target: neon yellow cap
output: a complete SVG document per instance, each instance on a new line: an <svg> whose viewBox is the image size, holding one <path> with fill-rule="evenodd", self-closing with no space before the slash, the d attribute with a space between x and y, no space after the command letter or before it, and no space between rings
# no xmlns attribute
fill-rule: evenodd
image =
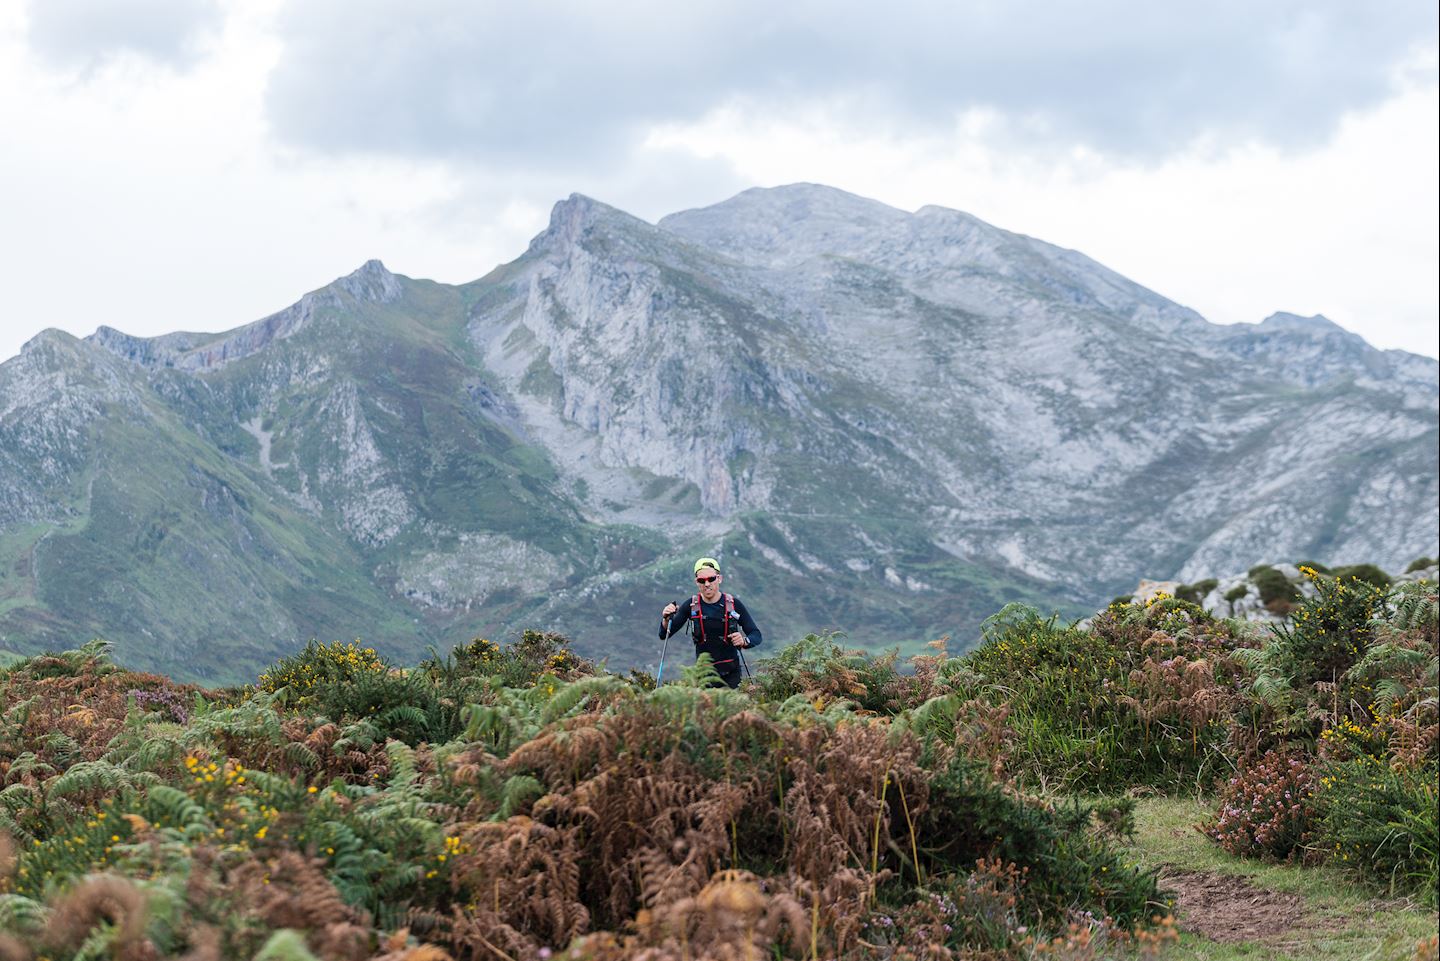
<svg viewBox="0 0 1440 961"><path fill-rule="evenodd" d="M694 563L694 573L699 573L702 568L708 567L720 574L720 562L714 558L710 557L701 557Z"/></svg>

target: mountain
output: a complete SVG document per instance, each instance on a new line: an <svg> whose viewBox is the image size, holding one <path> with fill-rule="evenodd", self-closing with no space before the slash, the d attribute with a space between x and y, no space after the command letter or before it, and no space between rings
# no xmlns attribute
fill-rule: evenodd
<svg viewBox="0 0 1440 961"><path fill-rule="evenodd" d="M978 621L1012 599L1079 616L1146 576L1191 580L1265 559L1403 565L1440 541L1436 361L1375 348L1323 319L1278 314L1256 325L1218 326L1080 255L936 206L908 213L828 187L759 189L651 224L577 194L556 205L549 225L519 258L459 287L401 277L374 260L276 315L227 333L136 338L105 327L83 340L46 330L0 368L0 647L23 652L107 636L130 663L210 681L238 681L307 638L361 637L398 659L524 626L561 630L616 668L654 660L657 609L689 591L689 561L702 552L726 558L728 587L743 595L771 640L836 627L862 645L973 637Z"/></svg>

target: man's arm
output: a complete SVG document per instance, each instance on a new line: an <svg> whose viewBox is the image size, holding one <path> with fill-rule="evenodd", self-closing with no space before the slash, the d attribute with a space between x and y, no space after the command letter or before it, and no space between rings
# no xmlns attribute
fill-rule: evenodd
<svg viewBox="0 0 1440 961"><path fill-rule="evenodd" d="M750 614L741 601L736 597L735 602L735 612L739 621L741 629L745 635L750 649L760 646L763 641L762 635Z"/></svg>

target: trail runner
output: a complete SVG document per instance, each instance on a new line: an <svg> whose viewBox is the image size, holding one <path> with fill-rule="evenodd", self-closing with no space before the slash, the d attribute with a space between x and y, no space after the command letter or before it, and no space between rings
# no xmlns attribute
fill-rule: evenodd
<svg viewBox="0 0 1440 961"><path fill-rule="evenodd" d="M711 557L701 557L695 562L694 571L698 593L685 601L668 603L662 611L659 637L663 641L689 624L696 655L708 652L722 681L731 688L737 688L742 677L743 649L761 646L763 636L740 599L719 590L723 579L719 561Z"/></svg>

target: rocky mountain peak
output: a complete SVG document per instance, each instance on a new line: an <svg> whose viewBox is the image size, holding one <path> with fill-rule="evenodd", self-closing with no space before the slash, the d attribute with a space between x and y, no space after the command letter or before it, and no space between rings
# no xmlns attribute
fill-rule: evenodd
<svg viewBox="0 0 1440 961"><path fill-rule="evenodd" d="M1288 312L1274 312L1259 324L1260 329L1275 330L1286 330L1318 334L1338 332L1348 333L1337 324L1320 314L1307 317Z"/></svg>
<svg viewBox="0 0 1440 961"><path fill-rule="evenodd" d="M403 294L403 287L398 277L387 269L379 259L372 259L367 261L359 268L336 282L337 286L360 301L383 304L399 299Z"/></svg>
<svg viewBox="0 0 1440 961"><path fill-rule="evenodd" d="M58 346L72 347L77 341L74 336L57 328L48 328L41 331L24 343L20 350L20 356L52 349Z"/></svg>
<svg viewBox="0 0 1440 961"><path fill-rule="evenodd" d="M1266 365L1273 378L1309 388L1352 379L1358 386L1410 395L1412 404L1433 406L1439 389L1436 361L1402 351L1379 351L1359 335L1345 329L1319 314L1307 317L1287 312L1276 312L1257 324L1239 324L1211 327L1207 338L1227 353Z"/></svg>
<svg viewBox="0 0 1440 961"><path fill-rule="evenodd" d="M569 197L556 203L552 209L550 220L546 229L531 241L530 248L531 252L560 249L577 244L598 226L621 232L639 230L652 233L655 228L643 220L580 193L572 193Z"/></svg>
<svg viewBox="0 0 1440 961"><path fill-rule="evenodd" d="M829 187L804 183L772 188L753 188L719 204L672 214L659 220L658 227L682 238L748 264L771 267L789 267L824 255L852 256L873 245L877 239L899 231L912 215L884 204Z"/></svg>

